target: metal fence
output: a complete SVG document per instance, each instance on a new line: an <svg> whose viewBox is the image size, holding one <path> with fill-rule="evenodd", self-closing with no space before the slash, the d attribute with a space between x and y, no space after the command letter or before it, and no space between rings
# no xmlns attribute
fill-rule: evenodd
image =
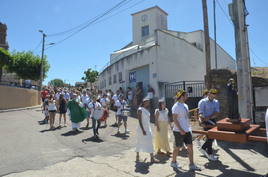
<svg viewBox="0 0 268 177"><path fill-rule="evenodd" d="M205 83L202 81L181 81L179 82L169 83L165 85L165 97L168 98L173 98L175 95L177 91L182 89L188 92L188 97L202 97L203 92L205 88Z"/></svg>

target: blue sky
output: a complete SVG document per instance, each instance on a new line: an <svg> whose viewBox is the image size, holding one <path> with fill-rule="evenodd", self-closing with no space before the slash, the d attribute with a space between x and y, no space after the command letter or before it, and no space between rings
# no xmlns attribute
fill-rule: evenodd
<svg viewBox="0 0 268 177"><path fill-rule="evenodd" d="M203 29L202 12L201 0L133 0L120 9L111 14L109 18L90 26L77 34L61 43L50 48L45 51L51 66L48 76L45 83L55 78L60 78L69 83L80 81L84 71L89 67L99 70L108 62L110 53L124 46L132 40L131 13L156 5L160 7L168 13L168 27L170 30L185 31L191 31ZM42 29L46 34L51 34L64 31L76 26L102 13L122 0L49 0L44 1L38 0L1 0L0 15L0 21L8 25L8 34L7 39L11 50L23 51L34 50L34 54L41 54L41 47L39 44L41 39L41 35L37 30ZM246 3L249 14L247 21L249 25L249 36L250 48L254 51L254 55L251 51L251 62L252 66L268 66L267 52L268 46L268 20L267 22L268 13L267 9L268 5L268 0L247 0ZM217 3L217 33L218 43L230 54L235 57L235 47L233 27ZM213 21L212 0L207 0L209 17L210 34L213 38ZM46 43L57 42L69 35L59 35L46 38ZM228 15L228 10L227 5L232 0L217 0ZM137 2L138 4L131 8L128 8Z"/></svg>

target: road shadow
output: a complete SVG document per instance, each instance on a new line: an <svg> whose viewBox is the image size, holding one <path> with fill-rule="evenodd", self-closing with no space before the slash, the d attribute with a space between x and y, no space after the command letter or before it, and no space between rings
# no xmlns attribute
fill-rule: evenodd
<svg viewBox="0 0 268 177"><path fill-rule="evenodd" d="M86 142L91 142L100 143L105 142L100 138L96 138L93 136L91 137L86 139L82 139L82 142L86 144Z"/></svg>
<svg viewBox="0 0 268 177"><path fill-rule="evenodd" d="M110 127L118 127L118 125L117 124L114 124L110 125Z"/></svg>
<svg viewBox="0 0 268 177"><path fill-rule="evenodd" d="M38 121L39 126L40 125L44 125L48 124L48 121L42 120L40 121Z"/></svg>
<svg viewBox="0 0 268 177"><path fill-rule="evenodd" d="M107 128L107 124L106 126L104 125L103 125L98 128L102 129Z"/></svg>
<svg viewBox="0 0 268 177"><path fill-rule="evenodd" d="M179 152L178 156L184 157L188 157L188 152L186 148L182 148Z"/></svg>
<svg viewBox="0 0 268 177"><path fill-rule="evenodd" d="M63 128L64 127L59 126L52 129L48 129L42 130L39 132L42 133L53 131L59 130Z"/></svg>
<svg viewBox="0 0 268 177"><path fill-rule="evenodd" d="M175 168L173 168L174 172L176 173L175 177L195 177L196 176L196 172L194 171L189 171L181 169L179 170Z"/></svg>
<svg viewBox="0 0 268 177"><path fill-rule="evenodd" d="M149 173L149 167L153 164L149 162L146 162L146 158L143 162L139 161L137 162L136 160L135 165L135 171L136 173L140 173L145 175Z"/></svg>
<svg viewBox="0 0 268 177"><path fill-rule="evenodd" d="M161 162L158 163L163 164L167 163L168 159L169 161L170 156L168 156L165 154L157 154L156 153L155 158Z"/></svg>
<svg viewBox="0 0 268 177"><path fill-rule="evenodd" d="M222 164L222 162L218 160L216 161L210 161L204 164L204 167L207 169L214 170L218 170L223 171L227 169L228 168L230 167L227 165Z"/></svg>
<svg viewBox="0 0 268 177"><path fill-rule="evenodd" d="M257 142L248 142L244 144L228 142L222 142L222 141L218 143L219 146L234 159L242 166L249 171L254 171L256 170L252 167L245 161L230 149L243 149L248 150L252 153L256 154L259 153L266 157L268 157L267 147L267 143Z"/></svg>
<svg viewBox="0 0 268 177"><path fill-rule="evenodd" d="M110 136L112 136L123 139L123 140L127 140L129 137L129 135L124 133L117 133L113 135Z"/></svg>
<svg viewBox="0 0 268 177"><path fill-rule="evenodd" d="M239 177L237 176L244 177L262 177L260 176L262 175L258 174L248 171L243 171L235 169L230 168L230 166L222 164L222 162L220 161L210 161L203 166L206 168L212 170L219 170L223 173L222 174L217 176L220 177L226 177L224 176L233 177Z"/></svg>
<svg viewBox="0 0 268 177"><path fill-rule="evenodd" d="M89 130L93 128L91 127L82 127L79 129L84 130Z"/></svg>
<svg viewBox="0 0 268 177"><path fill-rule="evenodd" d="M83 133L83 131L78 131L80 130L76 131L73 131L71 130L65 133L62 133L61 136L73 136Z"/></svg>

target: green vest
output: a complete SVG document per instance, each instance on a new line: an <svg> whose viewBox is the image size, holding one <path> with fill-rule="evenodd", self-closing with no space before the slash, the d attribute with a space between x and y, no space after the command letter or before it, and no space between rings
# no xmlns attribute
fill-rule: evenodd
<svg viewBox="0 0 268 177"><path fill-rule="evenodd" d="M78 103L74 100L72 100L68 102L67 107L70 111L70 116L71 116L70 118L72 122L77 123L82 122L87 116L87 110L86 112L85 108L81 108L79 105L79 103Z"/></svg>

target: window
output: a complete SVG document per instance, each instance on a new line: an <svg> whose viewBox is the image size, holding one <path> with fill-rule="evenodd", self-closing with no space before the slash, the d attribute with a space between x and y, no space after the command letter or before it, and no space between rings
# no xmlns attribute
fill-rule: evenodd
<svg viewBox="0 0 268 177"><path fill-rule="evenodd" d="M113 79L113 83L116 83L117 81L116 73L115 75L114 73Z"/></svg>
<svg viewBox="0 0 268 177"><path fill-rule="evenodd" d="M122 80L122 72L119 72L119 77L118 75L119 79L119 82L123 81Z"/></svg>
<svg viewBox="0 0 268 177"><path fill-rule="evenodd" d="M109 85L113 84L112 83L112 78L113 77L109 76Z"/></svg>
<svg viewBox="0 0 268 177"><path fill-rule="evenodd" d="M142 38L147 37L149 34L149 25L145 25L147 26L143 26L141 30L142 30Z"/></svg>
<svg viewBox="0 0 268 177"><path fill-rule="evenodd" d="M117 61L116 66L116 71L119 71L119 63Z"/></svg>
<svg viewBox="0 0 268 177"><path fill-rule="evenodd" d="M121 67L123 70L124 66L124 60L125 59L121 60Z"/></svg>

